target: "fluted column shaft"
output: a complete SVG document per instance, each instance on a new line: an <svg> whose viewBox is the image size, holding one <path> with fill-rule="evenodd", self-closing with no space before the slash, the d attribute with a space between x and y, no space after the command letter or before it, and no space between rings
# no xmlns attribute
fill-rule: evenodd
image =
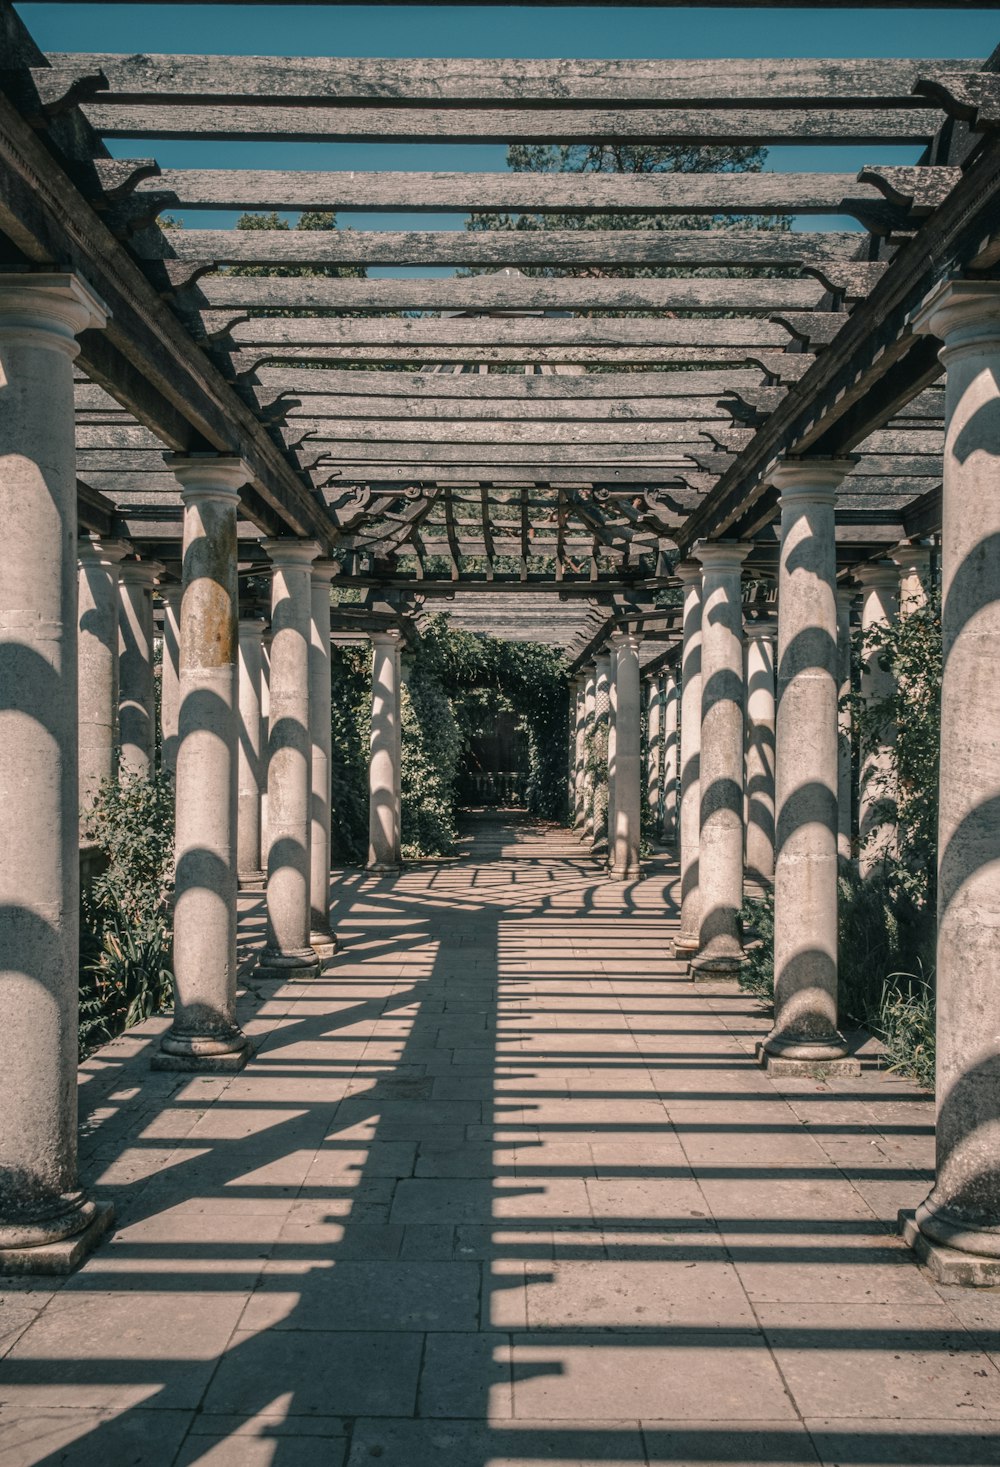
<svg viewBox="0 0 1000 1467"><path fill-rule="evenodd" d="M305 980L318 974L318 962L309 942L310 918L310 863L311 739L309 705L309 657L312 621L311 568L320 548L316 542L281 539L261 542L272 563L272 597L269 695L268 766L267 939L257 970L268 976Z"/></svg>
<svg viewBox="0 0 1000 1467"><path fill-rule="evenodd" d="M128 548L117 541L102 541L96 536L85 536L78 541L79 581L78 591L79 751L80 805L85 820L102 783L113 779L116 769L116 740L118 689L118 566Z"/></svg>
<svg viewBox="0 0 1000 1467"><path fill-rule="evenodd" d="M312 788L310 847L311 855L310 884L310 944L321 959L331 957L336 951L336 940L330 925L330 884L332 796L331 771L332 743L331 710L331 662L330 643L331 621L330 585L339 568L335 561L321 561L313 563L311 601L312 606L309 691L312 750L311 780Z"/></svg>
<svg viewBox="0 0 1000 1467"><path fill-rule="evenodd" d="M369 775L369 846L368 869L376 871L388 871L398 868L401 858L400 806L401 802L400 762L401 742L401 636L397 631L371 634L373 649L372 698Z"/></svg>
<svg viewBox="0 0 1000 1467"><path fill-rule="evenodd" d="M73 370L79 332L105 325L106 310L82 280L70 274L0 276L0 814L0 1272L66 1272L111 1219L80 1190L77 1171L77 1096L79 865L77 534Z"/></svg>
<svg viewBox="0 0 1000 1467"><path fill-rule="evenodd" d="M775 681L774 628L769 624L755 624L747 627L746 668L746 815L745 856L747 873L753 879L768 885L774 878L775 765Z"/></svg>
<svg viewBox="0 0 1000 1467"><path fill-rule="evenodd" d="M699 879L701 719L702 685L702 580L700 563L689 560L678 565L677 574L683 588L681 688L679 854L680 914L679 930L674 942L675 952L682 954L697 951L699 940L700 906Z"/></svg>
<svg viewBox="0 0 1000 1467"><path fill-rule="evenodd" d="M153 651L153 616L152 591L164 567L157 562L126 561L120 566L119 639L119 769L121 774L148 779L155 773L155 693Z"/></svg>
<svg viewBox="0 0 1000 1467"><path fill-rule="evenodd" d="M931 586L931 547L923 542L909 543L903 542L890 555L899 572L899 604L900 614L905 616L923 609L927 604Z"/></svg>
<svg viewBox="0 0 1000 1467"><path fill-rule="evenodd" d="M640 875L641 757L641 686L639 662L640 635L622 631L613 635L612 642L615 677L615 787L612 870L616 879L624 881L634 880Z"/></svg>
<svg viewBox="0 0 1000 1467"><path fill-rule="evenodd" d="M837 487L852 466L850 461L817 459L784 462L772 476L781 494L781 541L778 609L778 697L776 747L777 826L774 917L775 1021L764 1047L767 1054L804 1065L842 1059L847 1048L838 1030L837 857L838 799L838 636L836 591L835 502Z"/></svg>
<svg viewBox="0 0 1000 1467"><path fill-rule="evenodd" d="M742 629L741 569L748 547L728 542L704 542L697 551L702 567L702 704L699 871L700 899L699 953L692 961L692 974L736 972L743 958L739 919L743 889L744 743L744 691Z"/></svg>
<svg viewBox="0 0 1000 1467"><path fill-rule="evenodd" d="M895 722L890 718L880 718L878 728L868 728L862 741L859 799L859 870L865 878L877 871L896 851L896 789L894 769ZM895 688L894 672L882 665L881 653L874 649L870 639L874 627L891 625L898 615L898 570L889 560L859 567L854 574L862 588L862 630L864 642L861 683L861 697L867 711L893 697Z"/></svg>
<svg viewBox="0 0 1000 1467"><path fill-rule="evenodd" d="M263 619L248 616L239 620L238 697L239 710L238 815L237 871L241 882L260 882L262 876L261 857L261 814L264 780L264 762L262 754L261 699Z"/></svg>
<svg viewBox="0 0 1000 1467"><path fill-rule="evenodd" d="M946 426L943 468L942 591L943 678L941 693L940 797L938 862L936 1180L916 1219L923 1236L942 1247L932 1265L941 1277L953 1282L1000 1283L1000 866L997 831L1000 820L1000 681L997 675L1000 620L1000 287L996 281L955 282L940 285L914 325L943 339L942 360L946 369Z"/></svg>

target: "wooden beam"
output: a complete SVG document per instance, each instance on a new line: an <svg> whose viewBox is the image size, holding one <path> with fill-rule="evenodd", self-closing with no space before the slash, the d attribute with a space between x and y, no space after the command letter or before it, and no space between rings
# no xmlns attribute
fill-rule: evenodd
<svg viewBox="0 0 1000 1467"><path fill-rule="evenodd" d="M307 449L348 444L352 453L357 446L375 444L408 446L418 444L463 446L475 454L481 444L507 447L539 444L577 446L611 444L623 446L692 443L698 436L688 417L676 421L635 423L612 420L605 422L560 422L548 420L528 422L472 422L465 420L384 422L371 419L290 420L283 431L286 440ZM729 424L730 418L717 418L720 425ZM123 441L121 446L134 446Z"/></svg>
<svg viewBox="0 0 1000 1467"><path fill-rule="evenodd" d="M724 405L720 406L719 392L701 397L653 397L633 399L558 398L545 400L424 398L411 401L393 397L306 397L284 417L283 426L287 431L325 433L333 420L350 420L354 425L426 422L468 424L548 422L603 423L629 425L645 423L719 421L728 425L732 420Z"/></svg>
<svg viewBox="0 0 1000 1467"><path fill-rule="evenodd" d="M385 414L425 407L437 411L453 406L458 411L488 410L494 403L501 411L530 403L551 404L554 413L577 402L593 402L599 409L617 401L630 404L647 399L691 399L748 391L762 384L763 375L758 368L744 369L641 373L554 374L499 374L437 371L427 372L356 371L316 368L263 367L250 389L269 402L282 393L301 400L303 412L308 413L316 400L383 402ZM102 406L101 400L87 395L86 387L77 387L77 406Z"/></svg>
<svg viewBox="0 0 1000 1467"><path fill-rule="evenodd" d="M730 346L631 346L626 343L606 346L579 345L571 341L565 345L545 346L528 343L514 346L459 345L446 341L437 346L427 342L407 344L319 346L259 345L226 352L216 349L216 354L236 377L246 377L266 363L287 363L291 361L334 364L353 363L378 367L409 364L427 368L439 363L444 366L509 366L541 368L571 366L608 367L613 371L632 366L642 367L688 364L693 366L730 364L741 369L761 355L761 347L750 344ZM780 328L761 323L760 330L768 332L764 349L776 354L775 332L787 340ZM683 323L671 322L673 328Z"/></svg>
<svg viewBox="0 0 1000 1467"><path fill-rule="evenodd" d="M256 317L234 326L227 336L236 348L252 345L353 347L368 346L392 349L411 344L420 347L566 346L659 347L668 346L770 348L786 346L790 337L784 326L772 322L735 317L717 319L673 318L659 320L604 318L568 319L533 316L506 318L347 318L303 317ZM815 313L818 322L825 320L827 313Z"/></svg>

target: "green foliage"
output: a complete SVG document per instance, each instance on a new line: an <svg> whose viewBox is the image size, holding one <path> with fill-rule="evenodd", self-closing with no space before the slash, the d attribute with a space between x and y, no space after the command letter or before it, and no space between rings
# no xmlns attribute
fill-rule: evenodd
<svg viewBox="0 0 1000 1467"><path fill-rule="evenodd" d="M366 648L334 646L331 650L332 700L331 704L332 742L331 780L332 784L332 842L334 859L346 863L360 863L366 859L368 847L368 763L370 728L371 681L370 654Z"/></svg>
<svg viewBox="0 0 1000 1467"><path fill-rule="evenodd" d="M915 1080L927 1089L934 1089L936 1055L934 987L928 978L907 973L893 973L886 979L879 1014L879 1029L884 1043L887 1068Z"/></svg>
<svg viewBox="0 0 1000 1467"><path fill-rule="evenodd" d="M769 1002L773 1000L774 986L774 900L772 892L766 891L761 899L745 899L740 915L747 958L739 973L739 985L741 989Z"/></svg>
<svg viewBox="0 0 1000 1467"><path fill-rule="evenodd" d="M241 265L227 267L226 273L243 277L299 277L366 278L364 267L327 265L283 265ZM263 230L288 231L293 227L275 211L267 213L243 213L237 221L236 228L243 231ZM326 211L306 211L301 214L294 226L296 231L332 231L338 228L336 214Z"/></svg>
<svg viewBox="0 0 1000 1467"><path fill-rule="evenodd" d="M456 837L455 814L455 790L463 748L463 741L450 699L442 683L419 668L419 651L412 671L405 681L402 696L402 753L401 772L403 856L410 859L426 854L447 854L453 847Z"/></svg>
<svg viewBox="0 0 1000 1467"><path fill-rule="evenodd" d="M102 852L106 865L81 894L80 993L80 1048L82 1054L143 1019L166 1008L172 999L171 920L166 894L173 868L174 796L170 778L163 774L148 779L125 775L120 782L104 781L90 813L85 834Z"/></svg>

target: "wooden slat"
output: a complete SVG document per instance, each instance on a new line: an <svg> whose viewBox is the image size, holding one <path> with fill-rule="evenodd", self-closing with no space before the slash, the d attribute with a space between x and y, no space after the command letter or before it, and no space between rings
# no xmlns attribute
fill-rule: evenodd
<svg viewBox="0 0 1000 1467"><path fill-rule="evenodd" d="M682 214L809 214L900 217L886 205L881 191L848 173L608 174L337 172L204 169L164 169L157 177L141 180L128 200L138 208L155 197L158 212L173 209L252 210L316 210L380 212L501 212L564 213L612 212Z"/></svg>
<svg viewBox="0 0 1000 1467"><path fill-rule="evenodd" d="M517 445L544 443L574 445L601 444L642 445L691 442L699 436L689 420L685 418L677 421L634 423L617 420L602 422L558 422L545 420L533 422L406 421L394 422L337 419L292 421L284 430L285 439L309 449L341 444L431 443L465 445L474 453L478 444ZM717 415L720 430L732 420ZM704 420L697 420L700 429Z"/></svg>
<svg viewBox="0 0 1000 1467"><path fill-rule="evenodd" d="M554 464L483 464L439 465L415 464L401 465L345 462L312 474L315 481L330 484L331 492L339 492L351 484L378 486L431 484L465 484L478 487L480 483L500 484L647 485L683 488L684 473L672 467L662 468L656 465L602 467L595 472L582 472L579 467Z"/></svg>
<svg viewBox="0 0 1000 1467"><path fill-rule="evenodd" d="M460 444L413 441L383 443L360 440L339 443L307 442L298 455L302 462L318 463L320 459L335 468L341 458L356 463L394 462L404 464L445 463L459 464L471 460L480 463L576 463L589 467L600 464L613 465L622 462L682 463L697 454L700 461L702 444L691 437L680 442L615 444L565 443L522 443L500 440L496 442Z"/></svg>
<svg viewBox="0 0 1000 1467"><path fill-rule="evenodd" d="M659 265L695 267L722 265L767 267L852 259L860 244L858 234L844 231L728 230L528 231L326 231L206 229L161 230L153 228L136 236L129 245L141 259L229 264L380 266L463 266L483 268L510 266L617 267L625 269Z"/></svg>
<svg viewBox="0 0 1000 1467"><path fill-rule="evenodd" d="M935 111L906 108L831 109L827 108L764 110L759 108L574 110L446 109L309 105L301 106L206 104L125 104L96 101L81 108L93 128L105 137L142 139L213 138L219 141L404 142L615 144L665 146L673 144L722 145L735 141L745 145L793 144L927 144L941 120Z"/></svg>
<svg viewBox="0 0 1000 1467"><path fill-rule="evenodd" d="M410 364L421 366L444 365L553 367L578 366L607 367L617 372L626 367L689 364L693 366L730 364L744 369L751 355L760 356L760 346L627 346L581 346L571 342L558 346L541 346L528 343L518 346L466 346L445 342L437 346L424 342L417 344L354 345L297 347L278 344L269 347L262 345L219 354L236 376L246 376L265 363L295 360L313 363L358 363L377 367ZM770 334L766 346L773 350L776 344Z"/></svg>
<svg viewBox="0 0 1000 1467"><path fill-rule="evenodd" d="M51 53L49 63L99 71L109 80L109 98L121 101L154 97L201 101L241 101L254 106L268 99L370 104L376 100L389 105L426 104L582 106L621 103L685 107L781 103L794 106L815 101L912 107L927 104L911 95L918 76L937 71L967 71L977 66L971 61L868 58L852 59L690 59L467 59L215 56L176 54Z"/></svg>
<svg viewBox="0 0 1000 1467"><path fill-rule="evenodd" d="M448 422L474 423L563 422L635 424L719 419L728 424L732 419L719 406L719 392L689 399L676 397L627 399L551 399L536 401L520 399L417 399L412 401L393 397L305 397L300 407L289 412L283 425L288 429L326 432L329 420L344 419L375 423Z"/></svg>
<svg viewBox="0 0 1000 1467"><path fill-rule="evenodd" d="M359 372L331 369L261 368L254 388L270 399L282 392L301 400L303 413L311 412L313 403L327 398L336 401L382 402L386 415L426 406L437 412L452 404L457 410L488 410L493 403L502 411L526 403L572 405L576 400L606 407L616 400L628 404L643 399L718 397L759 387L764 378L757 367L749 370L576 374L572 375L429 372ZM78 408L84 399L78 386L77 401Z"/></svg>
<svg viewBox="0 0 1000 1467"><path fill-rule="evenodd" d="M384 346L394 349L409 343L419 347L564 346L699 346L781 347L789 342L789 332L781 325L746 318L700 319L670 318L663 320L582 318L573 320L532 316L501 319L437 318L340 319L319 317L257 317L233 326L228 339L238 347L253 344L341 346ZM818 328L827 321L827 313L813 313Z"/></svg>
<svg viewBox="0 0 1000 1467"><path fill-rule="evenodd" d="M457 280L413 279L291 279L226 276L203 278L193 290L179 293L174 299L181 308L211 312L212 329L218 329L220 309L284 309L338 311L614 310L618 311L729 310L805 310L818 306L825 289L815 280L677 278L661 280L629 280L536 279L505 273Z"/></svg>

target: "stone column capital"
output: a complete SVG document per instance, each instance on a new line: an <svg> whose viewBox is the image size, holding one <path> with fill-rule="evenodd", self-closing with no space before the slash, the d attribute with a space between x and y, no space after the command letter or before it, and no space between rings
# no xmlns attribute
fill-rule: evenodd
<svg viewBox="0 0 1000 1467"><path fill-rule="evenodd" d="M339 562L331 559L320 559L313 562L310 567L310 571L314 585L325 582L329 584L340 574L341 568Z"/></svg>
<svg viewBox="0 0 1000 1467"><path fill-rule="evenodd" d="M856 458L847 456L838 458L804 457L798 458L789 456L778 462L768 473L769 482L779 491L781 504L808 503L828 504L834 502L837 489L856 464Z"/></svg>
<svg viewBox="0 0 1000 1467"><path fill-rule="evenodd" d="M249 468L243 460L235 457L212 454L164 454L165 463L180 484L182 500L185 506L206 499L215 499L224 502L238 500L242 489L252 477Z"/></svg>
<svg viewBox="0 0 1000 1467"><path fill-rule="evenodd" d="M109 309L81 277L72 273L35 274L27 273L2 273L0 277L0 338L8 342L15 339L23 344L59 350L73 360L80 349L76 338L84 329L104 329L109 317Z"/></svg>
<svg viewBox="0 0 1000 1467"><path fill-rule="evenodd" d="M749 544L733 541L699 541L695 547L695 553L701 564L702 573L728 570L738 573L751 548Z"/></svg>
<svg viewBox="0 0 1000 1467"><path fill-rule="evenodd" d="M610 653L600 653L595 658L595 667L597 675L607 674L610 668L611 658Z"/></svg>
<svg viewBox="0 0 1000 1467"><path fill-rule="evenodd" d="M836 596L838 607L850 611L853 607L854 603L859 592L859 587L851 585L845 585L841 583L836 588Z"/></svg>
<svg viewBox="0 0 1000 1467"><path fill-rule="evenodd" d="M302 540L291 536L261 540L260 547L268 556L274 569L283 569L287 567L303 567L311 570L312 564L320 554L322 548L317 540Z"/></svg>
<svg viewBox="0 0 1000 1467"><path fill-rule="evenodd" d="M675 577L685 585L700 583L702 568L699 561L691 557L680 562L676 567L674 573Z"/></svg>
<svg viewBox="0 0 1000 1467"><path fill-rule="evenodd" d="M627 649L638 652L642 642L642 636L641 632L620 630L613 633L610 638L611 646L617 651Z"/></svg>
<svg viewBox="0 0 1000 1467"><path fill-rule="evenodd" d="M852 573L863 591L876 590L886 590L897 591L899 586L899 567L891 560L880 560L856 567Z"/></svg>
<svg viewBox="0 0 1000 1467"><path fill-rule="evenodd" d="M744 634L747 640L773 640L777 634L777 624L772 621L752 621L745 623Z"/></svg>
<svg viewBox="0 0 1000 1467"><path fill-rule="evenodd" d="M265 618L259 615L239 616L238 623L238 630L240 639L257 637L262 638L267 625Z"/></svg>
<svg viewBox="0 0 1000 1467"><path fill-rule="evenodd" d="M945 280L936 286L913 315L911 325L914 333L936 336L944 343L941 355L943 361L961 351L1000 347L1000 281Z"/></svg>
<svg viewBox="0 0 1000 1467"><path fill-rule="evenodd" d="M168 584L157 586L158 595L164 604L179 608L183 598L183 585L179 582L173 582Z"/></svg>
<svg viewBox="0 0 1000 1467"><path fill-rule="evenodd" d="M104 538L93 534L87 534L78 538L77 553L78 561L82 564L109 568L117 565L131 552L131 548L126 542Z"/></svg>
<svg viewBox="0 0 1000 1467"><path fill-rule="evenodd" d="M402 633L397 629L390 629L386 630L370 631L368 635L372 645L386 647L401 646L402 640Z"/></svg>
<svg viewBox="0 0 1000 1467"><path fill-rule="evenodd" d="M126 561L121 562L119 569L120 582L125 586L133 586L151 590L157 583L158 577L164 573L165 566L157 561Z"/></svg>
<svg viewBox="0 0 1000 1467"><path fill-rule="evenodd" d="M902 573L912 570L925 575L929 569L931 554L931 546L926 542L920 542L914 543L902 542L889 552L889 557Z"/></svg>

